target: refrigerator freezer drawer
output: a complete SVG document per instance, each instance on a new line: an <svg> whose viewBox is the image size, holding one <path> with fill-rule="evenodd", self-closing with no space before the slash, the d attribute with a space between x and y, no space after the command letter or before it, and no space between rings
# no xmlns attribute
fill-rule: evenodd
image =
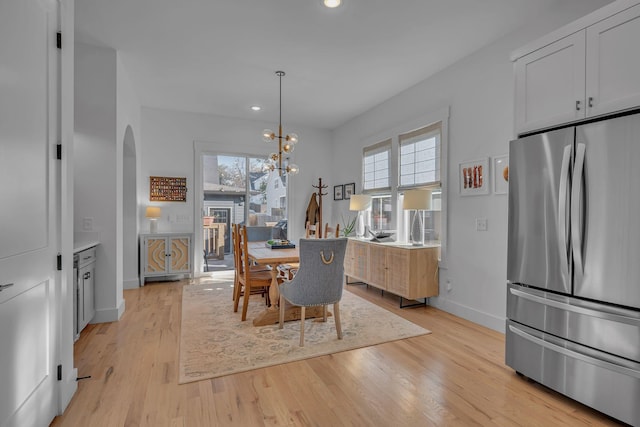
<svg viewBox="0 0 640 427"><path fill-rule="evenodd" d="M638 362L640 362L640 312L582 300L525 287L509 284L507 290L507 317L517 322L562 338Z"/></svg>
<svg viewBox="0 0 640 427"><path fill-rule="evenodd" d="M506 335L506 363L516 371L542 384L595 409L631 425L640 425L640 364L611 356L549 335L518 324L508 320Z"/></svg>

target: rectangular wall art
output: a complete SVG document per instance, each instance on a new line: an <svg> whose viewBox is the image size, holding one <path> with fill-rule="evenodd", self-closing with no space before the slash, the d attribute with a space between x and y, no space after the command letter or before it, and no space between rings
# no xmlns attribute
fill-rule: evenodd
<svg viewBox="0 0 640 427"><path fill-rule="evenodd" d="M186 196L187 190L186 177L166 177L150 176L150 201L167 201L186 202Z"/></svg>
<svg viewBox="0 0 640 427"><path fill-rule="evenodd" d="M500 156L493 158L494 180L494 194L507 194L508 190L509 159L508 154Z"/></svg>
<svg viewBox="0 0 640 427"><path fill-rule="evenodd" d="M344 199L350 199L351 197L351 195L355 194L355 183L351 183L347 184L344 184Z"/></svg>
<svg viewBox="0 0 640 427"><path fill-rule="evenodd" d="M489 193L489 157L481 159L463 162L459 166L460 193L462 196L477 195L485 195Z"/></svg>

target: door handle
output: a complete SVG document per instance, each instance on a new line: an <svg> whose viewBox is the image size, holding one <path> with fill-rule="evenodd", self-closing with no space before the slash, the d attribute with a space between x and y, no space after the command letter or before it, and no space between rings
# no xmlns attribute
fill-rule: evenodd
<svg viewBox="0 0 640 427"><path fill-rule="evenodd" d="M640 378L640 371L624 366L616 364L584 354L578 351L552 343L532 335L512 325L508 325L509 331L519 336L524 339L555 352L574 359L580 360L584 362L628 376L638 379Z"/></svg>
<svg viewBox="0 0 640 427"><path fill-rule="evenodd" d="M567 145L564 149L560 174L560 180L558 202L558 244L561 260L560 259L561 269L564 277L568 282L570 279L569 273L568 248L567 217L566 203L567 205L567 196L569 181L569 168L571 157L572 145Z"/></svg>
<svg viewBox="0 0 640 427"><path fill-rule="evenodd" d="M572 180L571 199L571 234L572 250L575 268L576 279L576 283L582 282L584 272L583 268L582 245L582 223L581 218L582 196L582 180L583 176L586 147L584 143L578 143L576 149L576 154L575 163Z"/></svg>
<svg viewBox="0 0 640 427"><path fill-rule="evenodd" d="M640 318L634 313L625 312L624 309L619 309L611 308L612 311L603 311L600 309L594 309L580 305L583 302L574 300L570 303L555 300L548 297L543 297L513 288L509 288L509 293L514 296L535 303L580 315L607 320L613 322L627 324L640 328Z"/></svg>
<svg viewBox="0 0 640 427"><path fill-rule="evenodd" d="M14 283L7 283L9 284L0 285L0 293L3 290L8 288L14 286Z"/></svg>

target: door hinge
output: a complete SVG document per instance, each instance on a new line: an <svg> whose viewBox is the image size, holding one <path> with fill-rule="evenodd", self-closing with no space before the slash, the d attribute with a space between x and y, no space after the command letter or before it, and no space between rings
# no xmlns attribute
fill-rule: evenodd
<svg viewBox="0 0 640 427"><path fill-rule="evenodd" d="M56 33L56 44L58 49L62 49L62 35L60 31Z"/></svg>
<svg viewBox="0 0 640 427"><path fill-rule="evenodd" d="M57 366L57 380L60 381L62 380L62 366L61 364Z"/></svg>
<svg viewBox="0 0 640 427"><path fill-rule="evenodd" d="M57 269L58 271L62 271L62 256L61 254L57 254Z"/></svg>
<svg viewBox="0 0 640 427"><path fill-rule="evenodd" d="M61 160L62 158L62 146L61 144L57 144L56 147L56 159Z"/></svg>

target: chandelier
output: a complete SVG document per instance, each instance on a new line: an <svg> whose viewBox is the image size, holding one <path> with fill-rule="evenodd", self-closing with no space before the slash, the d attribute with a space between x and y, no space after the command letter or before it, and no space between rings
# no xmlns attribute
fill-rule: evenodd
<svg viewBox="0 0 640 427"><path fill-rule="evenodd" d="M290 159L284 157L293 151L295 146L298 141L298 135L294 133L283 135L282 128L282 78L286 73L283 71L276 71L276 75L279 76L280 84L280 96L278 134L269 129L263 130L263 140L268 143L273 142L277 137L278 141L278 153L271 153L269 156L269 162L266 166L268 170L273 171L277 169L280 175L287 174L296 175L299 171L298 166L288 161Z"/></svg>

